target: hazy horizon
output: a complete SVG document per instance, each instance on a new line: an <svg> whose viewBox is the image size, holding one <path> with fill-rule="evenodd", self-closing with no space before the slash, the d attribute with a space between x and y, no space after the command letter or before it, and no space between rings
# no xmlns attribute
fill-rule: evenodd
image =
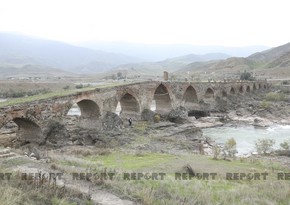
<svg viewBox="0 0 290 205"><path fill-rule="evenodd" d="M283 0L273 1L230 1L226 0L216 1L209 0L201 1L184 0L180 1L175 0L167 1L163 0L155 1L151 0L143 1L126 0L122 1L112 0L103 1L97 0L73 1L65 0L59 1L53 0L49 1L25 0L0 1L0 32L14 32L41 38L75 44L81 42L95 41L108 42L125 42L149 45L173 45L180 44L212 46L241 47L260 45L270 47L275 47L289 42L290 31L286 25L290 15L288 11L288 2Z"/></svg>

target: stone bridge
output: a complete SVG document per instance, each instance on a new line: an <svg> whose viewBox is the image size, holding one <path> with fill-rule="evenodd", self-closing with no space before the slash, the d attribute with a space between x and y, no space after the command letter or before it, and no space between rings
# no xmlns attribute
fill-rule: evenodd
<svg viewBox="0 0 290 205"><path fill-rule="evenodd" d="M88 127L101 126L102 119L108 112L115 113L118 103L120 103L121 109L120 117L124 119L130 117L136 120L141 119L141 113L146 109L150 109L154 102L156 108L155 112L164 115L168 114L172 109L183 106L189 110L210 110L214 107L217 100L221 98L225 99L231 96L240 95L245 95L267 89L268 85L266 81L235 82L165 82L148 81L144 82L122 85L113 87L101 88L60 97L55 97L7 107L0 108L0 128L13 120L18 125L19 131L25 136L32 136L37 141L41 139L47 127L47 122L53 120L60 121L65 118L74 104L77 104L81 111L80 124Z"/></svg>

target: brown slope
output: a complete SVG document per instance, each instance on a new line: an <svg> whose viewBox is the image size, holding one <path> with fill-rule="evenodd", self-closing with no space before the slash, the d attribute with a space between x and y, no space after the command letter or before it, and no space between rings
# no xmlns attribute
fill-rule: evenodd
<svg viewBox="0 0 290 205"><path fill-rule="evenodd" d="M290 43L288 43L277 47L271 48L273 49L266 50L262 52L259 52L249 56L248 59L257 62L267 62L269 63L279 58L289 52L290 52Z"/></svg>

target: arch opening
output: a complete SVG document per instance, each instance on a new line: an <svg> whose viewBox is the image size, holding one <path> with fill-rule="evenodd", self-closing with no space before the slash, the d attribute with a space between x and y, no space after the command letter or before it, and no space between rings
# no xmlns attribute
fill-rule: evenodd
<svg viewBox="0 0 290 205"><path fill-rule="evenodd" d="M122 113L139 113L140 109L139 107L139 103L137 101L135 97L128 93L124 94L126 95L123 95L119 102L120 102L121 112Z"/></svg>
<svg viewBox="0 0 290 205"><path fill-rule="evenodd" d="M77 103L76 103L74 104L73 104L71 108L69 110L67 114L69 116L81 116L81 111Z"/></svg>
<svg viewBox="0 0 290 205"><path fill-rule="evenodd" d="M222 92L222 97L227 97L227 93L224 89Z"/></svg>
<svg viewBox="0 0 290 205"><path fill-rule="evenodd" d="M83 118L93 118L97 119L99 118L101 114L100 113L100 109L96 102L93 102L95 101L85 99L78 102L77 104L80 110L81 116Z"/></svg>
<svg viewBox="0 0 290 205"><path fill-rule="evenodd" d="M118 102L116 108L115 114L120 115L121 111L121 105L119 101Z"/></svg>
<svg viewBox="0 0 290 205"><path fill-rule="evenodd" d="M204 97L207 98L213 98L214 96L214 91L210 88L208 88L205 93Z"/></svg>
<svg viewBox="0 0 290 205"><path fill-rule="evenodd" d="M231 87L230 92L230 94L234 95L235 93L235 91L233 87Z"/></svg>
<svg viewBox="0 0 290 205"><path fill-rule="evenodd" d="M265 90L267 88L265 84L264 87Z"/></svg>
<svg viewBox="0 0 290 205"><path fill-rule="evenodd" d="M261 84L260 83L258 87L259 87L260 90L261 88Z"/></svg>
<svg viewBox="0 0 290 205"><path fill-rule="evenodd" d="M186 90L183 97L184 105L186 108L190 108L191 107L196 103L198 102L198 99L196 90L191 86L189 86Z"/></svg>
<svg viewBox="0 0 290 205"><path fill-rule="evenodd" d="M43 134L41 128L37 124L30 120L25 118L16 118L12 121L18 125L17 135L19 136L19 140L22 144L33 143L31 142L40 143L43 141Z"/></svg>
<svg viewBox="0 0 290 205"><path fill-rule="evenodd" d="M165 114L170 112L171 108L172 108L171 101L168 89L162 84L160 84L156 89L154 93L154 97L153 100L155 100L156 106L156 112L161 114Z"/></svg>
<svg viewBox="0 0 290 205"><path fill-rule="evenodd" d="M150 110L155 112L156 110L156 100L153 99L150 106Z"/></svg>
<svg viewBox="0 0 290 205"><path fill-rule="evenodd" d="M250 93L250 86L247 86L246 91L248 93Z"/></svg>
<svg viewBox="0 0 290 205"><path fill-rule="evenodd" d="M253 86L253 89L254 91L257 90L256 85L255 83Z"/></svg>
<svg viewBox="0 0 290 205"><path fill-rule="evenodd" d="M244 91L243 86L240 86L239 91L239 93L243 93Z"/></svg>

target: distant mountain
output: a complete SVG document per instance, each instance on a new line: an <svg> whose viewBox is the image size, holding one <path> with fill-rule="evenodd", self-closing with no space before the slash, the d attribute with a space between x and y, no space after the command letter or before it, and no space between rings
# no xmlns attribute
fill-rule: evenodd
<svg viewBox="0 0 290 205"><path fill-rule="evenodd" d="M246 70L253 72L261 72L267 73L267 69L269 71L275 69L279 69L279 72L289 73L284 71L290 70L290 43L260 52L251 55L245 58L241 57L235 57L229 58L225 60L211 61L204 62L192 63L185 67L175 72L177 73L198 72L214 72L214 73L218 72L222 73L229 72L242 72Z"/></svg>
<svg viewBox="0 0 290 205"><path fill-rule="evenodd" d="M288 44L283 45L273 48L260 52L255 53L249 56L248 59L252 60L256 62L269 62L275 60L280 57L289 52L290 52L290 43L286 43Z"/></svg>
<svg viewBox="0 0 290 205"><path fill-rule="evenodd" d="M73 72L79 72L83 70L86 72L98 72L110 69L118 65L126 63L140 62L141 60L137 58L121 54L98 51L86 48L75 46L60 42L47 40L21 35L5 33L0 33L0 64L16 64L20 65L27 64L32 64L45 66L58 68ZM90 67L90 69L82 69L82 67L88 68L88 65L93 63L94 61L94 67Z"/></svg>
<svg viewBox="0 0 290 205"><path fill-rule="evenodd" d="M173 58L177 56L181 56L186 55L190 53L193 53L198 55L202 55L208 53L225 53L231 56L244 57L248 56L254 53L268 49L270 47L262 46L233 47L213 46L201 46L186 44L174 44L170 45L162 44L158 45L150 44L143 44L124 42L94 42L81 42L76 45L80 46L85 47L92 49L101 50L108 52L116 52L125 54L131 56L135 56L144 59L148 61L161 61L167 58Z"/></svg>
<svg viewBox="0 0 290 205"><path fill-rule="evenodd" d="M200 62L204 61L217 60L226 59L230 57L232 57L228 55L223 53L207 53L209 54L199 55L194 54L190 54L183 56L181 56L173 58L166 59L165 61L161 61L164 62L178 62L186 64L189 64L195 62Z"/></svg>
<svg viewBox="0 0 290 205"><path fill-rule="evenodd" d="M198 61L200 62L205 61L221 59L225 59L230 57L229 55L220 53L210 53L208 54L200 55L192 54L188 54L188 55L171 58L166 59L166 60L155 62L148 62L129 64L124 64L116 67L115 69L118 70L127 70L133 73L134 73L134 75L138 73L142 75L146 75L148 74L150 75L155 74L162 75L163 71L173 72L180 69L184 68L189 64Z"/></svg>
<svg viewBox="0 0 290 205"><path fill-rule="evenodd" d="M9 78L15 78L19 79L24 78L58 78L62 77L71 76L69 77L76 76L74 74L69 72L49 67L45 66L27 64L22 66L10 65L0 65L0 70L1 76L0 74L0 79Z"/></svg>

